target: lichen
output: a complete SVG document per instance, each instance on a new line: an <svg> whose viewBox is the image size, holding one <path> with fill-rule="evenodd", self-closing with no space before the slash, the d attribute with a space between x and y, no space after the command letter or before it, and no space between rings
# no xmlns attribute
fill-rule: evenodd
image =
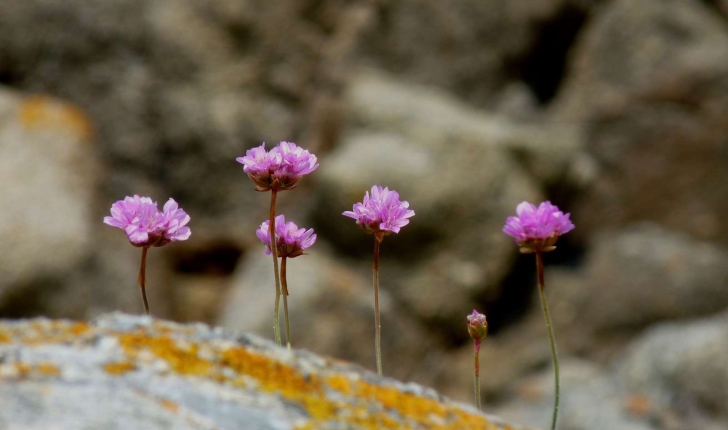
<svg viewBox="0 0 728 430"><path fill-rule="evenodd" d="M364 381L357 378L323 369L314 374L304 373L294 366L241 346L189 340L190 333L170 324L154 323L152 327L140 327L134 332L115 332L75 323L51 323L43 321L9 333L0 339L17 340L27 344L78 342L80 336L90 339L106 336L115 337L127 358L105 364L104 369L109 375L120 376L143 366L148 354L166 363L170 371L180 375L205 378L228 386L273 394L299 406L307 415L307 420L295 430L311 430L338 426L345 422L349 427L367 430L391 429L484 430L506 430L510 428L495 425L482 416L466 412L459 408L433 399L399 391L392 387ZM61 370L52 365L29 365L16 362L16 373L22 377L37 377L59 376ZM170 401L160 400L165 409L176 411L179 406Z"/></svg>
<svg viewBox="0 0 728 430"><path fill-rule="evenodd" d="M133 363L126 361L122 362L108 363L104 366L104 370L108 373L114 375L122 375L135 369L137 367Z"/></svg>

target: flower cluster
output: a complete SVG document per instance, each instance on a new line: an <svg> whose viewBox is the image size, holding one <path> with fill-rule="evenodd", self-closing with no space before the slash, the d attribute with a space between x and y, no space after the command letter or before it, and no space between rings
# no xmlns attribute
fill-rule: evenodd
<svg viewBox="0 0 728 430"><path fill-rule="evenodd" d="M305 250L313 245L316 241L317 236L312 229L299 228L295 223L290 221L286 223L285 215L280 215L275 218L275 239L277 246L277 255L281 258L285 257L294 258L304 254ZM269 221L264 221L256 232L256 235L267 248L266 255L271 254L271 248L269 230Z"/></svg>
<svg viewBox="0 0 728 430"><path fill-rule="evenodd" d="M187 225L191 218L180 208L174 199L169 199L160 212L156 203L149 198L135 195L132 197L128 197L113 204L111 208L111 216L104 217L104 223L124 230L131 244L137 247L162 246L175 241L182 241L190 238L191 232Z"/></svg>
<svg viewBox="0 0 728 430"><path fill-rule="evenodd" d="M537 207L530 203L524 201L516 207L517 216L508 216L503 232L513 237L523 253L540 252L546 252L556 249L554 245L558 237L574 229L574 225L570 220L570 214L565 214L548 201L543 202Z"/></svg>
<svg viewBox="0 0 728 430"><path fill-rule="evenodd" d="M269 151L265 151L265 143L246 152L246 156L235 159L244 166L244 170L255 183L257 191L266 191L270 190L279 191L293 189L302 176L312 172L318 167L316 156L293 143L283 141Z"/></svg>
<svg viewBox="0 0 728 430"><path fill-rule="evenodd" d="M474 309L472 313L469 315L467 317L468 332L475 342L481 342L487 336L488 326L485 315L480 313Z"/></svg>
<svg viewBox="0 0 728 430"><path fill-rule="evenodd" d="M342 215L355 219L361 228L368 233L375 234L383 233L385 235L392 233L399 233L400 229L409 223L409 218L415 215L415 211L408 209L410 204L406 201L399 201L399 194L395 191L375 185L371 189L371 195L366 191L363 202L354 204L353 211L345 211Z"/></svg>

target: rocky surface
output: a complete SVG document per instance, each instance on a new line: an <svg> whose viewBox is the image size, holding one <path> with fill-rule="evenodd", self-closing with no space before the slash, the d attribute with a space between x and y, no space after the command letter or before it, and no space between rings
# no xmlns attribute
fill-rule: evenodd
<svg viewBox="0 0 728 430"><path fill-rule="evenodd" d="M562 397L559 428L573 430L597 430L628 429L633 430L724 429L728 423L728 417L724 407L728 393L728 369L725 358L728 323L728 314L722 313L710 318L681 323L660 324L644 332L606 366L568 358L562 361ZM511 399L494 410L503 417L518 417L520 421L528 425L542 425L552 408L553 373L548 369L519 381Z"/></svg>
<svg viewBox="0 0 728 430"><path fill-rule="evenodd" d="M675 0L619 0L609 3L587 28L574 49L571 71L553 108L552 120L586 124L585 139L587 150L598 162L601 173L600 178L579 197L574 208L575 224L582 226L580 232L590 232L622 226L634 221L651 220L671 229L683 231L700 238L727 243L728 230L720 215L728 210L728 190L724 185L728 180L728 142L725 138L728 128L728 29L723 18L703 2Z"/></svg>
<svg viewBox="0 0 728 430"><path fill-rule="evenodd" d="M726 214L728 14L725 0L462 0L455 5L429 0L284 0L273 2L254 0L107 0L6 0L0 4L0 180L0 317L48 315L83 319L114 310L140 312L136 278L140 251L128 245L121 232L100 224L111 203L127 194L144 193L161 202L172 195L192 215L192 240L150 252L148 271L150 301L154 315L178 320L215 322L270 338L273 291L270 263L252 232L266 216L268 194L255 193L234 158L262 141L294 140L319 154L321 168L279 199L279 211L319 233L319 242L308 255L290 262L291 305L295 345L371 367L373 327L370 275L372 240L342 215L374 182L398 188L417 213L409 226L383 242L381 269L385 370L394 377L427 384L456 399L470 400L471 343L462 325L473 306L487 313L492 330L482 352L485 399L539 426L549 407L549 351L534 285L533 258L521 255L499 228L520 200L550 199L572 215L577 226L546 259L546 278L560 350L567 362L579 357L567 384L590 401L565 396L564 426L609 425L620 430L633 426L674 430L725 428L710 397L723 395L684 385L687 396L675 394L669 411L655 415L648 395L630 395L631 385L615 371L632 341L656 324L673 321L673 331L726 308ZM591 412L601 425L580 412L595 402L606 406ZM532 393L538 379L544 380L540 398Z"/></svg>
<svg viewBox="0 0 728 430"><path fill-rule="evenodd" d="M44 96L30 96L0 87L0 180L3 190L0 194L0 250L0 308L17 294L24 294L39 282L43 283L49 278L67 277L74 267L84 259L87 250L92 244L91 220L96 180L99 176L98 159L93 140L94 136L93 124L85 112L73 105ZM44 298L52 301L52 293Z"/></svg>
<svg viewBox="0 0 728 430"><path fill-rule="evenodd" d="M0 428L9 430L30 428L205 429L295 430L314 429L463 429L514 430L521 428L479 413L469 406L453 403L427 388L378 377L355 366L299 350L289 351L253 336L228 332L202 325L179 325L146 317L112 314L100 318L89 324L57 320L42 319L0 322L0 399L4 407L0 410Z"/></svg>

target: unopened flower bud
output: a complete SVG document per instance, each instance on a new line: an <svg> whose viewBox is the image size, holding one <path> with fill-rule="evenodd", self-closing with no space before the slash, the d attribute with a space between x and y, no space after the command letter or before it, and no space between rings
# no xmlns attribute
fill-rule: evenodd
<svg viewBox="0 0 728 430"><path fill-rule="evenodd" d="M475 308L472 313L467 316L468 331L473 340L479 343L487 336L488 325L484 314L480 314Z"/></svg>

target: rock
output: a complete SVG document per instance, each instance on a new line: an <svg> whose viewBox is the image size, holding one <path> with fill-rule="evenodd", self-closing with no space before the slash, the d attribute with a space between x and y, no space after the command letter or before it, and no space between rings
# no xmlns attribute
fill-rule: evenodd
<svg viewBox="0 0 728 430"><path fill-rule="evenodd" d="M0 257L0 308L35 288L35 283L43 279L46 286L43 297L52 297L56 288L49 279L57 281L70 274L87 255L89 249L93 244L91 223L95 185L99 171L92 123L84 111L73 105L41 95L26 96L2 87L0 91L0 181L3 185L0 195Z"/></svg>
<svg viewBox="0 0 728 430"><path fill-rule="evenodd" d="M649 418L631 413L627 406L628 398L618 380L607 372L592 364L586 362L566 359L561 361L561 396L557 428L572 430L654 430L659 428L651 424ZM553 410L553 371L549 369L529 378L524 378L519 385L517 397L496 410L505 417L518 417L529 425L548 428Z"/></svg>
<svg viewBox="0 0 728 430"><path fill-rule="evenodd" d="M673 0L620 0L611 2L589 23L572 55L571 71L553 108L552 121L584 124L586 149L596 161L601 174L598 180L577 196L573 212L577 235L613 229L637 221L652 221L672 230L686 232L698 238L726 243L728 239L728 226L720 220L728 209L728 143L725 138L728 127L728 30L723 19L704 2Z"/></svg>
<svg viewBox="0 0 728 430"><path fill-rule="evenodd" d="M317 244L306 255L287 261L287 271L292 343L295 347L308 349L357 363L368 368L375 368L374 343L374 300L369 270L364 273L335 260L322 242ZM435 351L443 348L414 315L399 306L388 290L380 289L380 308L382 319L382 357L385 374L401 379L432 385L441 372ZM262 244L258 251L246 256L235 274L219 321L222 326L236 330L245 329L269 339L273 339L273 318L275 291L271 257L264 255ZM282 336L285 343L285 330L282 301L280 307Z"/></svg>
<svg viewBox="0 0 728 430"><path fill-rule="evenodd" d="M578 130L561 127L516 125L506 119L469 108L446 94L398 81L375 72L365 71L353 80L347 95L348 117L341 144L329 154L317 173L315 221L323 237L331 238L338 252L348 255L370 256L373 239L362 233L350 219L334 215L350 209L374 183L396 189L417 214L400 234L387 237L382 246L382 272L383 286L405 307L443 329L462 334L461 317L484 294L498 295L499 286L518 252L512 240L501 232L504 221L522 200L540 200L543 195L533 176L553 177L570 165L573 151L580 144Z"/></svg>
<svg viewBox="0 0 728 430"><path fill-rule="evenodd" d="M201 429L323 429L330 428L363 429L368 428L517 429L498 419L478 413L471 407L450 402L430 389L376 376L357 367L300 350L289 351L250 335L231 333L201 325L180 325L150 318L113 314L102 317L91 324L42 319L0 323L0 399L4 406L0 412L3 428L36 428Z"/></svg>
<svg viewBox="0 0 728 430"><path fill-rule="evenodd" d="M537 0L516 0L506 3L496 0L464 0L455 6L438 2L425 2L414 0L382 2L378 9L379 21L365 33L367 43L359 48L368 63L374 63L384 70L406 77L408 81L443 88L476 105L492 107L494 96L507 84L514 81L514 76L523 72L518 69L537 66L533 64L522 65L541 41L543 26L559 21L559 16L574 10L586 15L589 1Z"/></svg>
<svg viewBox="0 0 728 430"><path fill-rule="evenodd" d="M728 402L728 364L725 359L728 348L728 314L723 313L712 317L683 323L667 323L651 328L634 341L619 367L619 373L625 384L632 392L647 397L657 411L674 411L683 415L684 419L701 420L693 423L685 422L681 428L724 428L728 422L728 414L724 407Z"/></svg>
<svg viewBox="0 0 728 430"><path fill-rule="evenodd" d="M694 240L683 234L671 232L651 224L639 224L617 233L606 234L595 239L592 250L586 258L584 272L580 282L569 283L564 285L574 291L565 293L576 319L598 331L610 331L627 330L644 327L655 321L688 318L717 312L728 307L728 291L725 287L725 282L728 277L728 250L708 242ZM555 294L562 296L557 285Z"/></svg>

